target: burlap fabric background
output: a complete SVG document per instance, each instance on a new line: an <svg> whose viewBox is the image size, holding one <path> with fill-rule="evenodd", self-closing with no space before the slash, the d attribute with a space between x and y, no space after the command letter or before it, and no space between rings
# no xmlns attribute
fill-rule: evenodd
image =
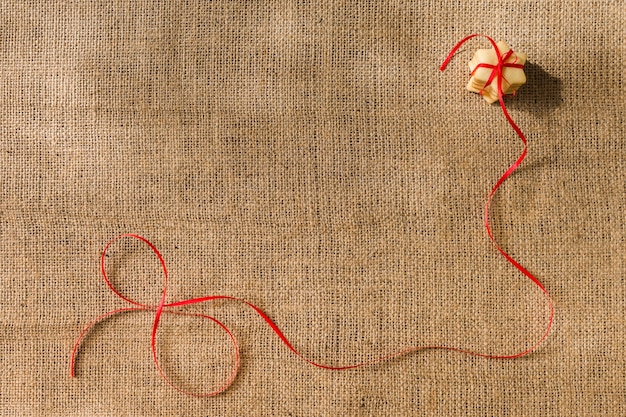
<svg viewBox="0 0 626 417"><path fill-rule="evenodd" d="M613 1L434 1L67 1L1 0L0 11L0 416L320 416L324 415L507 416L622 416L626 414L625 174L624 113L624 5ZM515 361L488 360L442 351L422 351L359 370L332 372L313 368L294 356L248 307L224 301L188 309L214 315L230 326L241 344L243 365L233 387L217 398L201 399L185 396L168 387L155 371L150 352L151 314L123 314L98 325L82 344L74 381L68 377L69 352L80 329L98 314L125 305L106 288L99 275L99 256L105 242L121 232L139 232L162 250L171 273L169 301L211 294L237 295L262 307L308 358L332 364L359 362L414 344L444 344L493 353L514 353L531 345L546 327L547 305L539 290L495 252L484 231L481 212L489 188L523 148L499 108L464 90L471 54L489 45L483 39L467 43L444 74L437 69L451 47L465 35L477 32L504 40L529 56L528 83L507 106L529 139L529 157L493 201L492 225L499 243L543 282L556 302L556 325L546 342L534 354ZM178 384L189 389L210 390L219 384L232 360L225 336L207 322L165 316L158 343L164 367ZM137 242L121 242L112 249L108 261L113 281L128 295L150 304L158 300L162 280L155 257Z"/></svg>

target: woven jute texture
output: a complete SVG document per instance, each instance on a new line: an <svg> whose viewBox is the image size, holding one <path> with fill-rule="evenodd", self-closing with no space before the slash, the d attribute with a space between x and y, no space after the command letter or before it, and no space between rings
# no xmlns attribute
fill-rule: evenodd
<svg viewBox="0 0 626 417"><path fill-rule="evenodd" d="M626 190L624 113L625 8L616 1L460 1L452 0L293 1L1 0L0 9L0 416L626 416ZM486 235L482 217L487 192L523 149L498 106L466 91L468 59L488 42L477 37L463 47L444 73L437 69L456 41L471 33L484 33L528 55L527 83L506 106L529 139L529 157L495 196L490 218L497 242L541 280L556 302L554 329L536 352L517 360L492 360L439 350L423 350L360 369L336 372L315 368L295 356L248 306L224 301L189 307L186 311L213 315L230 327L240 344L242 365L234 384L222 395L205 399L186 396L168 386L157 374L150 353L151 312L120 313L93 328L80 346L75 379L69 377L69 351L82 328L101 313L129 305L113 295L101 279L98 260L106 242L122 232L140 233L162 252L170 273L167 302L215 294L237 296L262 307L306 358L332 365L359 363L414 345L440 344L495 354L517 353L532 345L545 330L549 310L541 291L497 253ZM233 360L227 336L208 320L166 315L159 330L157 344L163 368L177 385L189 390L210 391L221 385ZM114 284L127 296L150 305L158 302L164 280L156 257L140 241L118 241L107 255L107 269Z"/></svg>

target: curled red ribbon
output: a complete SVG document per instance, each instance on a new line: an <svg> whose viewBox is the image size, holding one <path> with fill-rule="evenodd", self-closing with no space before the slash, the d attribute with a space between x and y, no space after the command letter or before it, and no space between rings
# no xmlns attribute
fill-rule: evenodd
<svg viewBox="0 0 626 417"><path fill-rule="evenodd" d="M497 65L493 65L481 63L477 66L493 69L485 86L489 85L495 77L498 94L499 102L504 115L510 125L519 137L524 145L522 153L517 159L496 182L492 188L487 198L484 211L484 224L489 237L494 246L505 258L510 263L540 288L544 294L548 302L550 311L548 323L545 332L539 341L529 349L520 353L506 356L486 356L496 358L514 358L526 355L536 349L546 338L552 327L555 312L552 300L548 292L541 282L530 272L501 248L496 242L491 229L489 221L489 211L493 197L499 188L512 174L516 170L526 157L528 145L526 137L508 113L503 97L504 97L502 86L503 76L503 67L523 68L523 65L505 62L514 51L511 50L503 56L500 52L495 41L489 36L478 34L472 34L459 41L453 48L440 67L440 71L444 71L447 66L455 54L462 45L469 40L475 37L483 37L489 40L495 51L498 61Z"/></svg>
<svg viewBox="0 0 626 417"><path fill-rule="evenodd" d="M106 244L101 256L101 271L104 281L113 293L132 306L110 311L98 316L82 330L75 343L70 358L70 376L75 377L76 356L82 340L91 328L101 321L119 313L133 311L147 311L155 313L151 336L151 347L153 360L160 376L173 388L187 395L202 397L214 396L223 392L230 386L236 377L239 366L239 348L233 333L221 322L215 318L204 314L187 313L177 308L221 299L239 302L251 308L259 315L286 346L290 350L304 361L313 366L329 370L344 370L357 368L376 363L411 352L428 349L443 349L480 357L496 359L512 359L526 355L535 350L546 338L552 326L554 315L553 303L547 291L538 279L503 250L495 241L489 223L489 209L493 196L500 186L522 162L527 153L527 142L525 137L509 115L504 104L502 88L502 68L510 64L505 64L494 41L490 38L486 37L494 47L499 61L497 65L489 67L493 69L491 80L495 79L497 83L500 103L505 116L524 144L524 149L521 155L497 181L488 196L484 213L484 223L489 237L496 248L508 261L541 289L549 303L550 313L547 328L541 338L531 347L521 352L505 355L494 355L476 352L454 347L435 345L416 346L394 352L370 361L342 366L331 366L315 362L301 355L267 314L254 304L239 298L223 295L213 295L174 302L166 304L168 273L164 259L156 247L144 237L136 234L124 234L116 237ZM162 369L158 357L156 345L158 327L163 314L171 314L194 317L212 321L228 335L234 350L234 362L231 373L223 384L213 391L204 393L191 392L179 387L170 380ZM146 244L156 256L160 262L164 277L163 292L157 305L142 304L123 295L110 282L105 269L105 258L108 250L113 243L122 238L135 238ZM454 47L439 69L443 71L459 47L468 40L479 35L475 34L465 38Z"/></svg>

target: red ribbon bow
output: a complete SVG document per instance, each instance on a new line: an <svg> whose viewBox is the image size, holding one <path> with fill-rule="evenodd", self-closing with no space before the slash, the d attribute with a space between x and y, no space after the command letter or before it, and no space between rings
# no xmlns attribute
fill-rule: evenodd
<svg viewBox="0 0 626 417"><path fill-rule="evenodd" d="M500 63L493 68L498 87L500 101L504 114L525 145L522 154L496 183L488 197L484 214L485 226L489 236L495 247L508 261L537 285L544 293L549 303L550 313L548 326L542 337L532 346L524 351L507 355L495 355L480 353L454 347L435 345L410 347L367 362L341 366L330 366L314 362L302 356L292 345L275 323L258 307L243 299L222 295L213 295L174 302L166 303L168 275L164 258L153 244L145 238L136 234L124 234L114 238L105 247L101 256L101 271L104 280L112 292L131 306L110 311L97 317L82 330L74 345L70 359L70 376L75 377L76 356L82 340L89 330L99 322L118 313L133 311L149 311L154 313L154 318L151 336L151 347L153 360L160 376L171 386L184 394L196 396L213 396L223 392L231 385L235 378L239 367L239 348L233 333L221 322L213 317L202 314L187 313L176 308L222 299L240 302L251 308L262 318L285 345L296 355L311 365L328 370L343 370L352 369L372 364L414 351L428 349L443 349L485 358L500 359L511 359L523 356L535 350L545 339L550 331L554 315L554 309L550 296L541 282L496 244L489 225L489 207L493 196L498 188L511 174L523 160L526 154L526 139L521 131L509 116L502 98L502 67L508 65L503 63L494 41L487 37L496 50ZM156 345L157 331L162 314L171 314L196 317L212 321L227 334L231 341L234 352L234 363L229 378L218 388L208 393L196 393L185 390L177 386L166 376L159 362ZM133 238L141 241L147 245L157 257L161 265L164 277L163 293L157 305L142 304L123 295L114 287L108 278L105 267L105 259L107 251L113 243L122 238ZM478 35L474 34L464 39L455 46L440 68L443 71L454 54L465 41Z"/></svg>

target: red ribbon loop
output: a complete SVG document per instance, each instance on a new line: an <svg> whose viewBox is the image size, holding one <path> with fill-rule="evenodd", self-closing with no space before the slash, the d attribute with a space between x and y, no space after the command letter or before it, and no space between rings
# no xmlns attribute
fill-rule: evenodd
<svg viewBox="0 0 626 417"><path fill-rule="evenodd" d="M156 247L144 237L136 234L122 234L108 242L101 255L101 272L104 280L108 287L117 297L134 306L113 310L99 316L84 328L74 344L70 361L70 376L75 378L75 369L76 357L81 341L90 329L102 320L123 312L136 311L149 311L154 312L154 318L151 336L151 348L154 363L160 375L170 386L183 393L194 396L214 396L226 390L232 383L236 377L239 366L239 348L233 333L221 322L215 318L207 315L177 311L170 308L182 303L165 304L168 281L168 274L164 259ZM223 385L214 391L206 393L195 393L184 390L173 383L164 372L158 359L156 344L157 331L162 314L173 314L182 316L195 317L208 320L214 323L226 333L230 339L234 352L234 362L231 373ZM149 305L137 302L119 292L113 285L109 279L105 267L105 260L108 250L114 242L126 237L137 239L146 244L157 257L161 265L164 278L163 291L158 305ZM220 297L206 297L206 300L187 300L183 304L193 304Z"/></svg>
<svg viewBox="0 0 626 417"><path fill-rule="evenodd" d="M153 360L160 376L172 387L185 394L195 396L213 396L223 392L234 382L239 366L239 348L233 333L222 323L213 317L201 314L187 313L176 308L222 299L236 301L247 305L259 315L286 346L292 352L310 365L329 370L343 370L356 368L376 363L414 351L428 349L443 349L480 357L496 359L512 359L526 355L535 350L546 338L551 329L554 316L554 309L552 301L546 289L536 277L504 251L495 241L489 223L489 210L492 199L498 189L523 161L527 152L527 140L522 132L509 115L503 100L502 83L502 68L508 66L522 68L519 64L503 62L511 55L501 56L495 42L490 38L483 35L473 34L463 39L454 47L439 69L444 70L456 52L464 42L476 36L485 36L495 48L499 63L494 66L480 65L493 69L490 81L496 79L499 98L502 110L509 123L524 143L524 149L518 158L496 182L488 196L484 212L484 223L488 236L497 250L516 268L541 289L549 304L550 314L547 327L541 338L529 348L520 352L506 355L495 355L476 352L459 348L439 345L430 345L410 347L366 362L342 366L331 366L311 361L300 354L269 316L258 307L248 301L234 297L222 295L214 295L168 303L166 303L168 275L164 259L156 247L144 237L136 234L123 234L112 239L104 248L101 258L101 271L104 280L112 292L131 306L110 311L99 316L84 328L75 342L70 359L70 376L75 377L76 356L82 340L89 330L99 322L119 313L133 311L154 312L154 318L151 336L151 345ZM227 380L216 390L206 393L196 393L185 390L175 385L165 374L158 359L156 344L157 333L160 320L163 314L171 314L201 318L212 321L228 335L234 349L234 364ZM119 292L111 283L106 273L105 264L106 253L112 244L121 238L133 238L139 240L148 246L156 256L161 264L164 280L162 295L157 305L149 305L137 302Z"/></svg>

